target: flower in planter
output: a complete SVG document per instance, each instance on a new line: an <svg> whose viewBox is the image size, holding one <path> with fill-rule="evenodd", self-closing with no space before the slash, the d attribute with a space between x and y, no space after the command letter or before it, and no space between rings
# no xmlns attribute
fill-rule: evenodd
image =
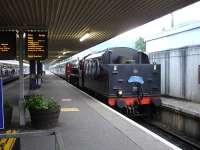
<svg viewBox="0 0 200 150"><path fill-rule="evenodd" d="M52 99L47 98L41 95L32 95L25 98L25 107L28 108L30 113L32 126L39 129L44 128L50 128L55 127L58 121L59 116L60 112L60 106L57 102Z"/></svg>
<svg viewBox="0 0 200 150"><path fill-rule="evenodd" d="M24 99L26 100L25 103L26 108L31 109L44 110L51 109L55 109L60 107L60 106L57 102L52 99L46 98L44 96L40 95L30 95L32 96L27 96L29 97Z"/></svg>

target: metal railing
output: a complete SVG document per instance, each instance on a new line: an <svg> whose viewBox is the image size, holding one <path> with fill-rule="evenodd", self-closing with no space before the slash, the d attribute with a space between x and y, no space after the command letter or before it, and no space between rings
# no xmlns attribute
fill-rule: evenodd
<svg viewBox="0 0 200 150"><path fill-rule="evenodd" d="M0 134L0 139L3 138L17 138L21 139L19 138L34 137L41 137L54 136L55 142L54 147L55 145L55 150L65 150L63 139L61 135L61 134L54 130L40 130L36 131L21 131L17 133L10 133ZM21 146L19 146L20 148L18 149L21 149Z"/></svg>

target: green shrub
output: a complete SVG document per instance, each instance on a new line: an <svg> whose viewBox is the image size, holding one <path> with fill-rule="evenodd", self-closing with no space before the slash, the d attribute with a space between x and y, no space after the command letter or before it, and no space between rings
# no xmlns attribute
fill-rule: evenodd
<svg viewBox="0 0 200 150"><path fill-rule="evenodd" d="M32 96L27 96L25 99L25 107L29 109L33 109L44 110L58 108L59 106L59 104L57 102L52 99L46 98L44 96L40 95L30 95Z"/></svg>

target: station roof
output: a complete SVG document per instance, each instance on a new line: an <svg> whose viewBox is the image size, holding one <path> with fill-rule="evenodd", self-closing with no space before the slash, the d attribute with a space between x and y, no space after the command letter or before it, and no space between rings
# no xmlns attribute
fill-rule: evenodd
<svg viewBox="0 0 200 150"><path fill-rule="evenodd" d="M23 27L35 29L45 28L48 29L49 45L49 58L55 58L64 51L72 52L76 53L109 39L121 33L130 29L146 23L162 16L183 7L195 2L199 0L0 0L0 27ZM90 38L82 42L78 41L85 33L90 33Z"/></svg>

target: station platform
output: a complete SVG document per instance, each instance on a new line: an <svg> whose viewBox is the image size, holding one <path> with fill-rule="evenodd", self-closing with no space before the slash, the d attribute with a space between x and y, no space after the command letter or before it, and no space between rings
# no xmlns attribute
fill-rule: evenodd
<svg viewBox="0 0 200 150"><path fill-rule="evenodd" d="M48 74L44 79L44 82L41 88L33 92L36 94L42 94L48 97L54 98L56 100L60 103L62 108L58 127L54 128L62 135L66 150L119 150L124 149L129 150L139 150L143 149L154 150L169 150L174 149L178 150L179 148L174 145L131 120L102 103L85 93L76 88L60 78L52 74ZM52 147L53 139L49 138L33 138L25 138L21 140L24 149L30 149L28 150L37 149L46 149L50 150L55 148Z"/></svg>
<svg viewBox="0 0 200 150"><path fill-rule="evenodd" d="M3 87L4 99L8 101L13 105L16 106L18 102L19 98L19 91L20 93L19 85L19 83L20 85L19 80L14 80L16 81L12 81L12 82L5 85L3 85ZM29 76L25 76L27 77L24 77L24 94L27 95L29 94Z"/></svg>
<svg viewBox="0 0 200 150"><path fill-rule="evenodd" d="M161 100L162 98L162 106L169 108L170 108L177 111L178 112L191 116L191 117L200 118L200 103L197 103L189 101L183 100L179 100L175 98L162 97Z"/></svg>

